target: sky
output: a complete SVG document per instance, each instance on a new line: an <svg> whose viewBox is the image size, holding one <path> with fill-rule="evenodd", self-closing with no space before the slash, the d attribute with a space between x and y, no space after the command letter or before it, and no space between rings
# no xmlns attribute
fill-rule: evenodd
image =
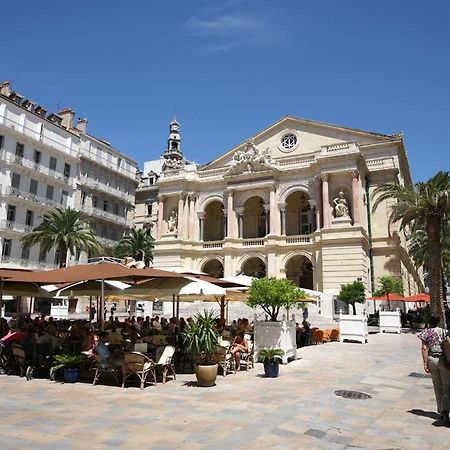
<svg viewBox="0 0 450 450"><path fill-rule="evenodd" d="M158 158L166 148L169 122L175 115L181 124L182 149L188 159L201 163L210 161L287 115L388 134L403 131L414 181L425 181L439 170L449 170L450 90L450 1L384 0L218 0L130 0L126 1L108 0L22 0L18 2L2 2L0 79L10 79L17 91L54 111L64 107L74 108L77 117L88 117L90 134L107 140L118 149L136 159L142 169L144 161Z"/></svg>

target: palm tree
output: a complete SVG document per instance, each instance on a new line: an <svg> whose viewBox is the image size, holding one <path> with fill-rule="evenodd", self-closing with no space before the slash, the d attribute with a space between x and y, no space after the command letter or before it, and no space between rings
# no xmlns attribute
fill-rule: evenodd
<svg viewBox="0 0 450 450"><path fill-rule="evenodd" d="M113 250L113 255L118 258L131 257L138 261L142 261L147 265L153 261L154 240L151 234L150 228L146 228L138 229L134 228L124 235L124 236L116 245Z"/></svg>
<svg viewBox="0 0 450 450"><path fill-rule="evenodd" d="M42 223L35 227L31 233L22 238L22 244L26 249L39 243L42 250L47 252L54 248L57 250L59 267L65 267L68 252L74 255L77 250L95 252L100 250L101 246L97 240L88 222L83 219L81 212L69 207L65 209L57 208L44 215Z"/></svg>
<svg viewBox="0 0 450 450"><path fill-rule="evenodd" d="M445 326L445 314L442 287L442 278L441 257L442 253L441 232L443 221L448 218L450 210L450 173L440 171L426 182L420 182L410 186L405 186L394 183L387 183L376 188L372 195L376 199L373 206L373 212L384 200L393 199L398 201L391 208L389 224L400 223L400 229L404 229L407 225L422 226L426 233L428 240L428 254L439 256L428 258L428 264L429 284L431 300L430 308L433 316L440 317L441 325Z"/></svg>

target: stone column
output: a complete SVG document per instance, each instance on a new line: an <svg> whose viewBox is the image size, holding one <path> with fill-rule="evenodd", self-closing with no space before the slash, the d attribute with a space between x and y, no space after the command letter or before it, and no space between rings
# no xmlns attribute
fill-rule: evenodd
<svg viewBox="0 0 450 450"><path fill-rule="evenodd" d="M243 238L243 218L244 208L242 207L238 207L240 208L236 208L236 210L238 221L238 235L237 237L241 239Z"/></svg>
<svg viewBox="0 0 450 450"><path fill-rule="evenodd" d="M329 228L331 224L331 216L329 198L329 188L328 184L329 176L328 172L321 175L322 181L322 195L323 217L323 228Z"/></svg>
<svg viewBox="0 0 450 450"><path fill-rule="evenodd" d="M276 220L277 216L276 194L276 191L277 187L275 183L272 187L271 185L270 194L270 207L269 211L270 215L269 228L269 234L273 235L277 234Z"/></svg>
<svg viewBox="0 0 450 450"><path fill-rule="evenodd" d="M191 210L192 222L190 225L191 231L190 238L194 241L198 239L199 233L199 221L197 220L198 216L197 212L198 206L198 202L199 198L197 193L192 196Z"/></svg>
<svg viewBox="0 0 450 450"><path fill-rule="evenodd" d="M227 213L228 211L227 220L227 235L226 237L232 238L234 233L233 225L234 211L234 193L233 189L228 191L227 206Z"/></svg>
<svg viewBox="0 0 450 450"><path fill-rule="evenodd" d="M228 212L225 208L223 211L223 238L227 237L228 231L227 233L228 223Z"/></svg>
<svg viewBox="0 0 450 450"><path fill-rule="evenodd" d="M278 204L280 212L281 228L281 235L286 235L286 203L284 202Z"/></svg>
<svg viewBox="0 0 450 450"><path fill-rule="evenodd" d="M315 180L316 182L316 229L320 229L322 226L321 219L322 221L322 185L322 181L320 176L317 176Z"/></svg>
<svg viewBox="0 0 450 450"><path fill-rule="evenodd" d="M157 229L157 238L161 238L163 234L163 227L164 223L163 219L164 209L164 196L160 196L158 200L158 208Z"/></svg>
<svg viewBox="0 0 450 450"><path fill-rule="evenodd" d="M270 234L271 230L270 225L271 213L270 209L270 205L264 205L264 207L266 215L265 228L265 232L266 236Z"/></svg>
<svg viewBox="0 0 450 450"><path fill-rule="evenodd" d="M198 212L199 226L199 240L202 241L203 241L204 237L204 221L205 213L203 212Z"/></svg>
<svg viewBox="0 0 450 450"><path fill-rule="evenodd" d="M353 170L355 171L352 171L352 201L353 219L353 223L355 224L359 224L360 222L359 209L359 173L357 170Z"/></svg>
<svg viewBox="0 0 450 450"><path fill-rule="evenodd" d="M183 221L184 215L184 203L183 194L180 194L178 202L178 210L177 231L177 235L178 239L182 239L183 237L183 231L184 219Z"/></svg>
<svg viewBox="0 0 450 450"><path fill-rule="evenodd" d="M183 232L184 230L183 237L186 240L190 239L189 238L189 230L190 226L189 222L190 212L190 195L186 195L184 201L184 215Z"/></svg>

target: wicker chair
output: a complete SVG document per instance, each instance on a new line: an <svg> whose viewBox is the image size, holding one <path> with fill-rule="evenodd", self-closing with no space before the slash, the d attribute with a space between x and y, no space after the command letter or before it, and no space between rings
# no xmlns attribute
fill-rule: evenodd
<svg viewBox="0 0 450 450"><path fill-rule="evenodd" d="M119 378L118 374L119 372L119 368L117 364L110 358L102 361L96 361L94 366L95 372L93 381L93 385L95 385L101 376L107 374L111 374L119 386L120 386Z"/></svg>
<svg viewBox="0 0 450 450"><path fill-rule="evenodd" d="M336 328L335 328L331 330L330 340L333 341L339 341L340 335L340 330Z"/></svg>
<svg viewBox="0 0 450 450"><path fill-rule="evenodd" d="M249 339L247 340L248 344L249 350L248 352L242 352L240 355L240 360L241 368L243 364L246 368L246 370L252 369L254 366L254 348L253 341Z"/></svg>
<svg viewBox="0 0 450 450"><path fill-rule="evenodd" d="M13 369L18 368L20 372L20 377L23 377L25 375L27 367L32 362L27 359L25 351L19 344L13 343L10 348L12 353L12 357L9 362L8 375Z"/></svg>
<svg viewBox="0 0 450 450"><path fill-rule="evenodd" d="M135 375L139 378L140 382L140 388L144 390L145 383L148 375L151 374L154 383L156 386L156 378L155 365L153 361L145 355L141 353L137 352L133 352L129 353L125 353L124 358L122 369L123 378L122 381L122 387L125 387L125 382L131 375Z"/></svg>
<svg viewBox="0 0 450 450"><path fill-rule="evenodd" d="M235 367L235 363L234 358L228 347L224 346L217 346L215 352L213 356L213 360L221 367L224 378L228 372L236 372Z"/></svg>
<svg viewBox="0 0 450 450"><path fill-rule="evenodd" d="M324 334L323 330L319 329L315 329L313 332L312 337L312 343L315 344L322 344L323 342L323 338Z"/></svg>
<svg viewBox="0 0 450 450"><path fill-rule="evenodd" d="M163 380L163 384L167 383L166 382L167 375L169 371L172 373L174 379L176 379L176 375L174 359L175 347L169 345L165 345L167 346L157 348L155 356L155 361L156 359L155 366L157 368L161 368L162 372Z"/></svg>

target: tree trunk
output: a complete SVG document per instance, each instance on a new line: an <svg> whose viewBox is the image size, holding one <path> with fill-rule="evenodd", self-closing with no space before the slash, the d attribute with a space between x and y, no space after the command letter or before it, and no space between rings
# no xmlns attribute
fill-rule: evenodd
<svg viewBox="0 0 450 450"><path fill-rule="evenodd" d="M354 302L352 303L351 303L353 310L353 315L356 315L356 309L355 302Z"/></svg>
<svg viewBox="0 0 450 450"><path fill-rule="evenodd" d="M431 315L440 318L440 323L443 328L446 328L445 312L442 294L442 281L441 256L442 252L441 245L441 218L435 214L427 217L426 229L428 238L428 250L430 257L428 260L428 273L430 296L431 297L430 306Z"/></svg>
<svg viewBox="0 0 450 450"><path fill-rule="evenodd" d="M59 253L58 262L59 268L63 268L66 267L67 258L68 250L66 246L62 245L59 248Z"/></svg>

